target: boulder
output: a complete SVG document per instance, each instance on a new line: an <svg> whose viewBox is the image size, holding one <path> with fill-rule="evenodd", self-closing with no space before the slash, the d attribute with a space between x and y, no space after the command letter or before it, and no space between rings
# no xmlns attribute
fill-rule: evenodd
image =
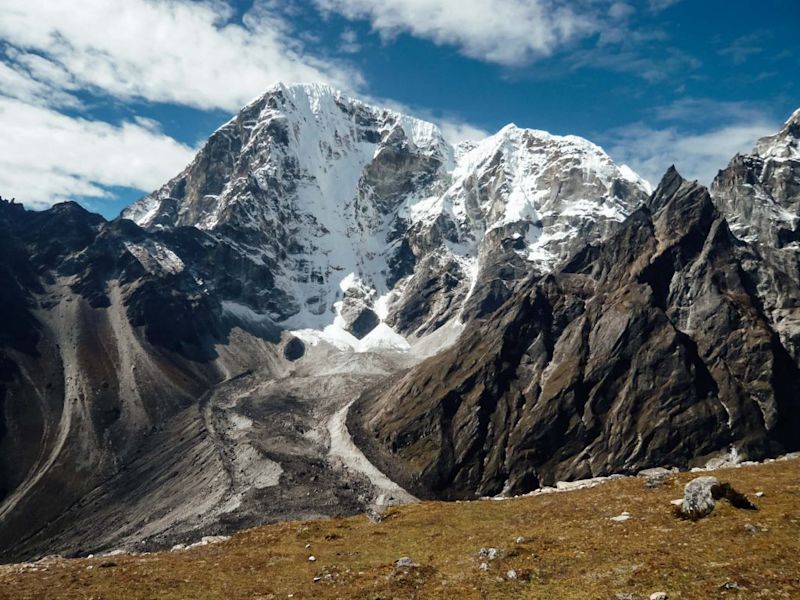
<svg viewBox="0 0 800 600"><path fill-rule="evenodd" d="M295 336L289 339L284 347L283 353L285 358L290 361L295 361L302 357L305 353L305 345L303 341Z"/></svg>
<svg viewBox="0 0 800 600"><path fill-rule="evenodd" d="M645 469L637 473L637 476L645 479L645 486L648 488L657 488L663 486L669 476L675 472L675 469L669 469L662 467L654 467L656 468Z"/></svg>
<svg viewBox="0 0 800 600"><path fill-rule="evenodd" d="M369 333L380 323L380 319L370 305L372 295L361 286L354 286L347 290L339 308L339 314L343 321L345 330L358 339L362 339Z"/></svg>
<svg viewBox="0 0 800 600"><path fill-rule="evenodd" d="M747 497L734 489L730 484L719 481L715 476L705 476L694 479L685 485L683 502L677 506L677 512L680 516L694 520L702 518L710 514L714 509L717 500L726 499L735 507L752 510L757 509Z"/></svg>
<svg viewBox="0 0 800 600"><path fill-rule="evenodd" d="M503 557L505 553L502 549L491 547L485 547L480 549L479 553L479 557L483 558L487 558L489 560L494 560Z"/></svg>
<svg viewBox="0 0 800 600"><path fill-rule="evenodd" d="M414 568L420 565L409 557L402 557L395 561L395 566L397 567L410 568Z"/></svg>

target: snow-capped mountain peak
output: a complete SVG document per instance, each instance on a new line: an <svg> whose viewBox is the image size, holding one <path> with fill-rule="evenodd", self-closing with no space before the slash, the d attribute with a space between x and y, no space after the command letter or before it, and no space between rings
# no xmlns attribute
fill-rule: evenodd
<svg viewBox="0 0 800 600"><path fill-rule="evenodd" d="M780 248L800 249L800 167L800 108L791 115L777 134L759 139L752 153L747 155L736 155L725 170L719 172L712 185L711 192L718 207L726 217L733 232L742 239Z"/></svg>
<svg viewBox="0 0 800 600"><path fill-rule="evenodd" d="M226 301L237 302L286 327L322 329L337 320L347 331L365 334L382 322L391 324L399 333L420 335L461 314L461 306L481 279L481 270L510 248L520 270L546 271L586 243L605 236L647 196L646 184L628 169L617 167L599 147L577 136L559 136L509 125L483 141L451 147L435 124L357 100L329 86L318 84L274 85L213 134L192 163L172 181L127 209L122 215L149 229L191 225L227 239L247 260L269 266L280 301L271 289ZM422 288L427 289L423 307L408 297ZM343 281L354 284L342 290Z"/></svg>
<svg viewBox="0 0 800 600"><path fill-rule="evenodd" d="M780 160L800 160L800 109L797 109L785 123L783 127L777 134L759 139L753 152L765 159Z"/></svg>

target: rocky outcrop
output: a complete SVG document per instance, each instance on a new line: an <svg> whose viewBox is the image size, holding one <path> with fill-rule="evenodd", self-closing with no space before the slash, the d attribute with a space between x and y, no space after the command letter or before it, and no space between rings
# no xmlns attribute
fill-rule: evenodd
<svg viewBox="0 0 800 600"><path fill-rule="evenodd" d="M725 169L719 172L711 187L711 193L717 207L730 223L733 234L751 244L757 257L743 263L763 304L763 309L774 329L779 333L782 343L797 361L800 356L800 323L797 319L797 308L800 304L797 294L797 282L800 277L800 144L800 109L787 120L781 131L758 141L752 153L735 157Z"/></svg>
<svg viewBox="0 0 800 600"><path fill-rule="evenodd" d="M554 274L531 278L500 309L469 327L455 346L398 377L393 384L365 394L354 409L350 422L381 467L416 493L452 498L522 492L555 482L667 464L683 466L732 446L753 459L798 446L793 430L800 424L798 365L764 311L765 298L777 291L763 282L782 280L797 290L797 279L732 235L703 186L685 181L671 168L647 204L635 212L607 242L588 246Z"/></svg>

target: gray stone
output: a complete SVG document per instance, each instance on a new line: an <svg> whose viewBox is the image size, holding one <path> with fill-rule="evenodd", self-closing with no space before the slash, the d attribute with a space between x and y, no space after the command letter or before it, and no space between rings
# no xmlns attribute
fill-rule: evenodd
<svg viewBox="0 0 800 600"><path fill-rule="evenodd" d="M305 345L303 341L296 337L291 337L286 343L283 350L284 356L287 360L292 361L298 360L300 358L305 354Z"/></svg>
<svg viewBox="0 0 800 600"><path fill-rule="evenodd" d="M420 565L409 557L401 557L395 561L395 566L402 568L415 568Z"/></svg>
<svg viewBox="0 0 800 600"><path fill-rule="evenodd" d="M694 520L705 517L713 511L717 500L726 499L736 508L751 509L756 508L744 495L736 491L730 484L721 482L714 476L705 476L694 479L685 485L683 502L677 507L678 515Z"/></svg>
<svg viewBox="0 0 800 600"><path fill-rule="evenodd" d="M712 490L721 483L716 477L710 476L696 478L685 485L684 498L679 510L683 516L693 519L705 517L713 511L715 506L715 502Z"/></svg>
<svg viewBox="0 0 800 600"><path fill-rule="evenodd" d="M663 486L667 479L674 473L674 469L667 469L663 467L654 467L656 468L644 469L636 475L645 479L645 486L648 488L657 488Z"/></svg>
<svg viewBox="0 0 800 600"><path fill-rule="evenodd" d="M504 557L505 553L503 549L491 547L482 547L479 552L479 557L483 558L487 558L489 560L493 560Z"/></svg>
<svg viewBox="0 0 800 600"><path fill-rule="evenodd" d="M720 589L726 591L743 591L747 588L742 585L735 581L727 581L720 586Z"/></svg>

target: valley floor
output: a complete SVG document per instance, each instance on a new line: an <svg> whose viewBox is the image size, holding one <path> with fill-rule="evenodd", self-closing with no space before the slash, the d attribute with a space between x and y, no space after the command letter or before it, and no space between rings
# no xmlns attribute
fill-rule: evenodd
<svg viewBox="0 0 800 600"><path fill-rule="evenodd" d="M312 598L319 599L505 598L584 599L649 598L654 592L665 592L670 599L800 598L800 458L713 472L755 501L759 511L738 510L721 501L712 515L695 523L673 517L670 500L681 497L685 482L703 473L681 473L669 478L663 486L649 489L641 478L624 478L587 489L509 499L454 503L425 502L388 509L380 523L362 516L276 524L243 531L227 541L181 551L65 560L56 557L33 563L0 566L0 599L182 600ZM480 557L481 548L499 548L498 558ZM394 561L407 556L418 566L396 566ZM631 515L627 521L610 520L625 511Z"/></svg>

